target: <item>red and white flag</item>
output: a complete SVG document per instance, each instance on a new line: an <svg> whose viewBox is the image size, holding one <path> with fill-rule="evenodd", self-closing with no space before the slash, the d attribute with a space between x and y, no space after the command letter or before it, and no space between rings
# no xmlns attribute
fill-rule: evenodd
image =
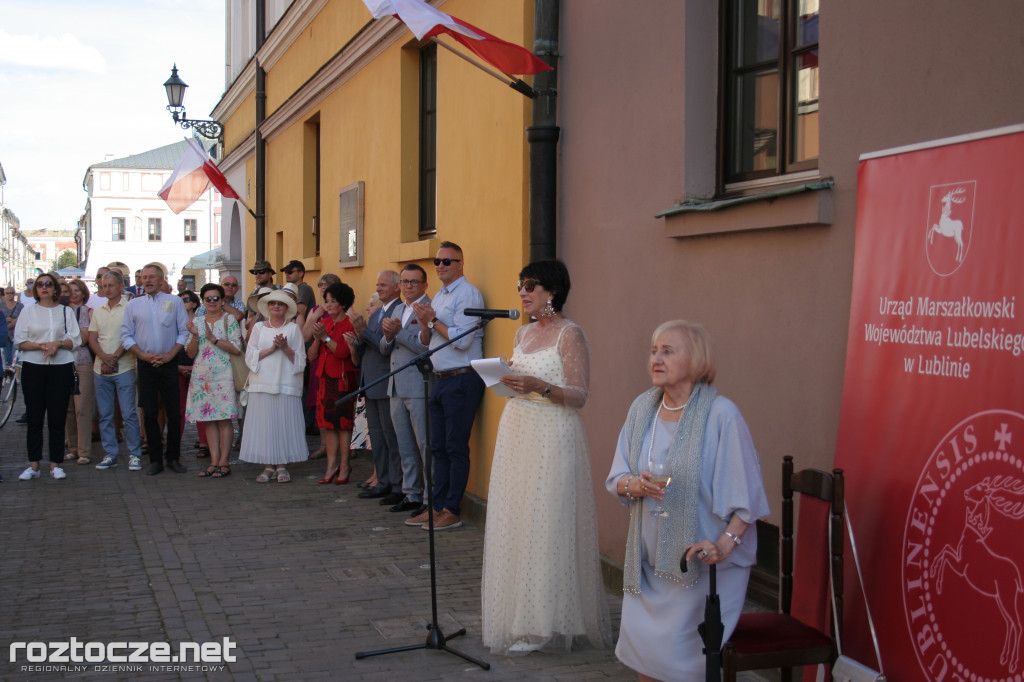
<svg viewBox="0 0 1024 682"><path fill-rule="evenodd" d="M552 68L527 49L496 37L451 15L441 12L423 0L362 0L376 19L396 14L420 40L444 33L450 36L485 61L506 74L535 74Z"/></svg>
<svg viewBox="0 0 1024 682"><path fill-rule="evenodd" d="M158 193L175 214L179 214L197 201L208 188L211 182L224 197L236 199L240 199L239 195L230 185L226 178L199 143L193 138L187 138L188 148L168 180Z"/></svg>

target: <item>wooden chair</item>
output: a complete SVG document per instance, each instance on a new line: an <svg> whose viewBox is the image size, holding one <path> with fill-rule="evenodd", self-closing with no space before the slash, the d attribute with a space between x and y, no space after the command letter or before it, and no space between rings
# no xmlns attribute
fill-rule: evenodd
<svg viewBox="0 0 1024 682"><path fill-rule="evenodd" d="M794 574L794 491L801 494L801 504L814 506L813 512L828 516L824 524L817 524L818 532L801 532L801 540L830 554L822 563L824 576L798 575L799 589L824 589L823 604L829 604L827 566L830 561L838 622L842 623L843 596L844 496L843 471L835 468L831 474L816 469L807 469L794 473L792 456L785 456L783 464L783 491L781 557L780 613L746 613L741 615L737 627L723 649L722 665L724 682L734 682L738 671L781 668L783 682L792 680L792 667L834 662L837 655L831 626L822 631L803 622L790 614L793 598ZM802 513L800 518L807 520L809 515ZM831 526L831 540L828 535L829 522Z"/></svg>

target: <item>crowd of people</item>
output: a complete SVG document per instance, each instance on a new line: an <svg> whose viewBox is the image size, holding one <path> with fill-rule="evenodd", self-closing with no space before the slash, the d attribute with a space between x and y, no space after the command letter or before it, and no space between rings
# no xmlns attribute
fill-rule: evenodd
<svg viewBox="0 0 1024 682"><path fill-rule="evenodd" d="M260 260L250 270L257 287L243 300L236 277L202 286L197 296L181 281L173 293L159 264L143 266L129 290L124 272L101 268L98 297L79 281L64 282L53 272L28 281L29 300L6 287L4 360L21 351L29 465L21 480L40 477L44 421L49 432L50 476L64 479L63 461L91 462L93 410L98 418L103 470L117 466L120 439L129 453L129 470L141 470L144 447L152 474L187 471L180 460L184 421L199 425L199 458L210 458L199 477L229 477L235 419L240 425L239 460L263 466L258 483L289 482L288 464L324 458L322 485L344 485L351 479L350 450L365 445L354 433L357 394L362 397L374 470L358 497L378 500L391 513L406 514L405 525L435 532L459 528L471 463L469 437L486 387L470 363L482 357L483 327L466 309L483 309L483 296L465 277L465 254L457 244L445 241L432 261L440 287L430 296L426 270L417 264L380 272L364 315L354 309L355 291L330 272L319 277L316 297L299 260L281 267L287 283L278 287L271 263ZM629 511L622 622L615 654L643 680L703 680L703 657L696 627L703 616L707 566L717 564L726 637L737 621L756 554L756 536L746 530L768 511L757 453L737 406L714 390L715 366L709 335L699 324L677 320L664 323L653 333L648 367L653 387L633 400L615 448L605 486ZM585 332L562 314L570 289L569 272L561 261L544 259L523 267L515 288L530 322L517 329L504 385L511 393L500 419L491 466L481 592L483 641L495 654L514 655L577 645L609 646L613 639L602 587L590 455L579 412L589 399L590 349ZM320 447L309 453L304 436L320 433Z"/></svg>

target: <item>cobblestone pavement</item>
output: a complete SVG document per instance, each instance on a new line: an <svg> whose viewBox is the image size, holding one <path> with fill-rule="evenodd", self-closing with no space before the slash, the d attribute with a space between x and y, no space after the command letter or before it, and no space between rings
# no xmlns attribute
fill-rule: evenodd
<svg viewBox="0 0 1024 682"><path fill-rule="evenodd" d="M324 469L323 459L291 465L292 483L255 483L260 466L234 462L232 475L224 479L199 479L194 425L187 425L182 443L186 474L129 472L123 447L117 469L96 470L98 442L90 466L66 465L67 479L59 482L46 475L25 483L16 479L25 466L25 427L14 422L21 405L0 433L0 574L4 591L0 604L0 643L5 644L0 676L2 680L289 680L636 680L635 675L616 661L611 650L583 649L569 653L537 653L515 658L493 656L482 646L479 596L483 532L470 525L436 534L438 608L441 631L449 635L464 627L468 634L450 641L452 647L491 664L489 672L441 650L420 650L354 660L356 652L425 643L431 615L427 533L403 524L406 514L391 514L375 500L358 499L355 483L368 476L373 465L367 456L356 458L352 482L343 486L316 484ZM9 652L11 642L68 642L73 636L80 642L234 642L236 660L217 670L169 670L143 663L140 670L102 671L69 663L66 670L29 670L24 650L13 663ZM606 597L617 631L621 598L611 594Z"/></svg>

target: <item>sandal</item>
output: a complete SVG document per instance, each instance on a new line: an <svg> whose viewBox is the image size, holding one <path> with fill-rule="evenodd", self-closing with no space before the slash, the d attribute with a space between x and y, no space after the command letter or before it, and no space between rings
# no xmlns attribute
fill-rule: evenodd
<svg viewBox="0 0 1024 682"><path fill-rule="evenodd" d="M276 479L278 483L285 483L291 481L291 477L288 471L283 467L279 467L276 471Z"/></svg>
<svg viewBox="0 0 1024 682"><path fill-rule="evenodd" d="M210 458L210 452L207 446L201 446L198 453L196 455L196 459L205 458Z"/></svg>
<svg viewBox="0 0 1024 682"><path fill-rule="evenodd" d="M223 478L231 475L231 471L229 466L218 466L216 471L209 476L217 478Z"/></svg>
<svg viewBox="0 0 1024 682"><path fill-rule="evenodd" d="M256 478L256 482L263 483L269 482L271 478L275 475L275 470L271 467L266 467L262 473Z"/></svg>
<svg viewBox="0 0 1024 682"><path fill-rule="evenodd" d="M326 453L326 447L322 446L316 450L311 452L308 457L309 460L313 460L318 459L325 457Z"/></svg>
<svg viewBox="0 0 1024 682"><path fill-rule="evenodd" d="M210 465L206 470L199 473L197 477L212 477L218 472L218 467Z"/></svg>
<svg viewBox="0 0 1024 682"><path fill-rule="evenodd" d="M79 456L76 463L79 465L86 465L90 463L91 461L89 457L83 456Z"/></svg>

